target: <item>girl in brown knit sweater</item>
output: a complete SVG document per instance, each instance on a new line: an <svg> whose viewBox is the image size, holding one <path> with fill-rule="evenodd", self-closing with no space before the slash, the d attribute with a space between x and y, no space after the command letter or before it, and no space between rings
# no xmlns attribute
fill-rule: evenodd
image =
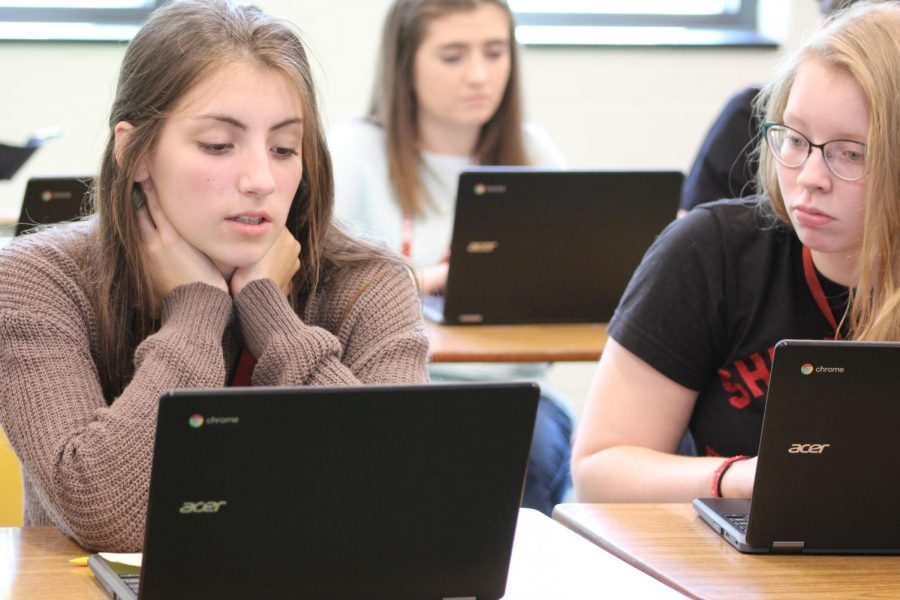
<svg viewBox="0 0 900 600"><path fill-rule="evenodd" d="M427 349L414 282L400 261L384 251L351 238L332 225L332 170L322 131L310 70L302 42L290 27L254 9L219 0L179 0L155 12L127 49L110 118L110 135L93 192L95 214L82 222L60 225L16 240L0 253L0 420L23 466L26 525L54 524L88 549L133 551L141 549L158 397L163 389L235 385L303 385L424 382Z"/></svg>

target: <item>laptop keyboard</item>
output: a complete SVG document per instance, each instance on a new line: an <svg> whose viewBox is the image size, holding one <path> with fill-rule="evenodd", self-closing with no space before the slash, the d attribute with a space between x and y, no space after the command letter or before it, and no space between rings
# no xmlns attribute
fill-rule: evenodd
<svg viewBox="0 0 900 600"><path fill-rule="evenodd" d="M133 575L127 576L125 575L121 575L120 578L136 595L138 593L139 583L139 575Z"/></svg>
<svg viewBox="0 0 900 600"><path fill-rule="evenodd" d="M746 533L749 518L749 514L731 514L729 515L724 515L727 521L743 533Z"/></svg>

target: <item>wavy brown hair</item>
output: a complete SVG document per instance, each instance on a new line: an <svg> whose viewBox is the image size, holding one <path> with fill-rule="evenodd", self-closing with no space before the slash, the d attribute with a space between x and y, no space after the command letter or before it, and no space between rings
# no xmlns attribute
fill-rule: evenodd
<svg viewBox="0 0 900 600"><path fill-rule="evenodd" d="M522 137L522 107L518 68L518 54L515 42L513 16L505 0L395 0L384 23L376 80L369 111L369 119L385 130L389 175L398 202L404 214L412 216L422 215L429 202L419 174L422 161L418 145L418 105L414 88L414 65L416 52L423 41L430 23L450 13L472 11L485 3L500 7L508 15L510 42L510 74L504 94L495 113L482 128L475 151L479 164L489 165L523 165L527 163Z"/></svg>
<svg viewBox="0 0 900 600"><path fill-rule="evenodd" d="M303 174L288 215L287 228L301 244L301 269L293 281L292 304L301 305L326 278L347 264L377 258L400 261L386 251L351 238L332 224L333 194L332 166L323 133L311 70L302 41L294 28L254 7L237 5L229 0L177 0L156 10L130 43L124 57L109 120L110 132L93 192L99 253L91 269L99 291L94 303L98 315L99 347L98 371L107 399L118 395L132 375L132 357L137 344L158 327L152 309L154 296L142 261L140 236L135 205L141 187L134 184L134 175L142 158L154 147L166 119L181 98L202 78L230 63L242 60L283 74L295 83L301 99L304 119L301 147ZM126 146L116 158L114 128L122 120L134 125Z"/></svg>
<svg viewBox="0 0 900 600"><path fill-rule="evenodd" d="M864 231L858 267L858 285L851 292L852 299L848 322L853 338L865 340L900 340L900 2L860 2L835 15L815 37L786 62L777 76L758 98L768 120L781 122L798 68L807 60L821 60L852 75L862 90L869 107ZM790 222L778 182L774 159L763 142L760 146L759 189L764 189L777 216L786 223Z"/></svg>

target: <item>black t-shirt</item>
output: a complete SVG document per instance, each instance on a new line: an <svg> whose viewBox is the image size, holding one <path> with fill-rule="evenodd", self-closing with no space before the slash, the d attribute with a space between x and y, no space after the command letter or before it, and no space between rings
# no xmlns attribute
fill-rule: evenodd
<svg viewBox="0 0 900 600"><path fill-rule="evenodd" d="M832 339L835 333L815 302L804 277L801 244L791 228L774 217L767 203L752 198L717 202L702 206L668 226L648 251L634 275L609 325L609 336L671 380L700 392L689 424L700 455L756 455L774 345L780 339ZM818 275L839 323L846 308L849 290Z"/></svg>
<svg viewBox="0 0 900 600"><path fill-rule="evenodd" d="M707 134L689 173L683 184L679 208L689 210L702 203L728 198L747 197L756 193L754 181L758 167L753 153L760 135L761 121L754 113L752 103L761 88L752 87L741 91L730 99Z"/></svg>

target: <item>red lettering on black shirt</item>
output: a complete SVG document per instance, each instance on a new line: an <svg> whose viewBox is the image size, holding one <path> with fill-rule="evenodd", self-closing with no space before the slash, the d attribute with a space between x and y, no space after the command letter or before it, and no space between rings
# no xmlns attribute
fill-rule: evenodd
<svg viewBox="0 0 900 600"><path fill-rule="evenodd" d="M755 353L748 358L753 362L754 368L751 370L743 360L737 360L734 364L742 380L744 381L754 398L759 398L766 392L757 384L758 382L767 388L770 375L769 369L760 353Z"/></svg>
<svg viewBox="0 0 900 600"><path fill-rule="evenodd" d="M728 397L729 404L739 410L745 409L750 403L752 399L763 397L767 390L770 377L770 370L774 355L774 346L762 352L754 353L744 359L737 359L730 365L718 371L723 390L732 395ZM752 369L747 363L753 364Z"/></svg>
<svg viewBox="0 0 900 600"><path fill-rule="evenodd" d="M727 392L738 394L729 397L728 402L737 409L744 409L750 404L750 397L746 390L740 384L733 381L731 371L724 369L720 369L719 372L723 389Z"/></svg>

